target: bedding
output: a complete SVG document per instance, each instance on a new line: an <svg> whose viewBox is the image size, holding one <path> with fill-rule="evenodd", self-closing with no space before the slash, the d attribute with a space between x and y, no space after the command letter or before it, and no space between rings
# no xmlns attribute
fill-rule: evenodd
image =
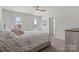
<svg viewBox="0 0 79 59"><path fill-rule="evenodd" d="M8 31L4 32L0 32L0 51L2 51L6 52L4 51L9 52L7 51L12 52L20 52L33 51L37 51L41 49L50 45L51 37L50 38L49 34L40 32L38 31L27 31L22 35L18 36L11 32L6 32Z"/></svg>
<svg viewBox="0 0 79 59"><path fill-rule="evenodd" d="M20 26L19 25L17 26L18 25L14 26L15 27L10 30L13 32L15 33L13 34L19 35L24 34L24 32L20 27L19 29ZM19 27L18 28L18 26L19 26Z"/></svg>

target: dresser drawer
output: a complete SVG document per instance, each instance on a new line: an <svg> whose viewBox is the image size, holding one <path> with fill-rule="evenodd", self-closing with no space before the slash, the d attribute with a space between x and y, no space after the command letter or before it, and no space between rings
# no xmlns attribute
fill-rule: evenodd
<svg viewBox="0 0 79 59"><path fill-rule="evenodd" d="M79 51L79 47L78 49L79 45L79 32L77 32L65 31L65 50L70 52L73 51L71 52L78 51Z"/></svg>
<svg viewBox="0 0 79 59"><path fill-rule="evenodd" d="M76 52L77 50L77 46L75 45L66 45L65 47L65 51L68 52Z"/></svg>

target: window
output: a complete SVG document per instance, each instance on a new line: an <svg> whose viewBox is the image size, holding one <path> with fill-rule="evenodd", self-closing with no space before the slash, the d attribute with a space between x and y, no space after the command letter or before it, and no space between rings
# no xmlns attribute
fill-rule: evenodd
<svg viewBox="0 0 79 59"><path fill-rule="evenodd" d="M20 16L16 16L15 21L16 26L17 24L21 24L21 17Z"/></svg>

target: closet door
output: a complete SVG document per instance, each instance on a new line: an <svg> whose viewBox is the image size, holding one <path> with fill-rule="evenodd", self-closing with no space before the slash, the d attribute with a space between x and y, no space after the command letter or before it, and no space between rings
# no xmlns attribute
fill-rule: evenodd
<svg viewBox="0 0 79 59"><path fill-rule="evenodd" d="M54 19L55 18L51 17L49 19L49 34L53 36L55 35L55 28L54 23L55 25L54 20Z"/></svg>

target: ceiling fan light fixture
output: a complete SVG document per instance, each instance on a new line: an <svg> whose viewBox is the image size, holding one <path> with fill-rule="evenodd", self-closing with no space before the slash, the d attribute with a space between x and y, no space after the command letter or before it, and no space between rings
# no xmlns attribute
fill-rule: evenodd
<svg viewBox="0 0 79 59"><path fill-rule="evenodd" d="M38 13L39 13L39 10L35 11Z"/></svg>
<svg viewBox="0 0 79 59"><path fill-rule="evenodd" d="M34 8L35 8L37 13L41 12L45 12L47 10L42 9L41 10L39 6L34 6Z"/></svg>

